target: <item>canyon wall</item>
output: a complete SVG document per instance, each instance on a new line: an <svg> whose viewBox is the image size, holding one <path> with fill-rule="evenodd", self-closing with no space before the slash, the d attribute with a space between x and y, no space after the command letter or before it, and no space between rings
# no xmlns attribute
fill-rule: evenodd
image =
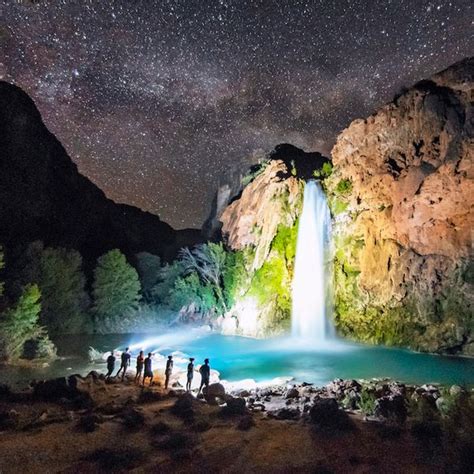
<svg viewBox="0 0 474 474"><path fill-rule="evenodd" d="M474 294L473 238L474 234L473 97L474 61L471 57L428 79L418 83L365 120L356 120L340 134L332 151L334 172L325 182L334 218L336 324L340 334L357 340L403 346L424 351L474 354L473 324Z"/></svg>

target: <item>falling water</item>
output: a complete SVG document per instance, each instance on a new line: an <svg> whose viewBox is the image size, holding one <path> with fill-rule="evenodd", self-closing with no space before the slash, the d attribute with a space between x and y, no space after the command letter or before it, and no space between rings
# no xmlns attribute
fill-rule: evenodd
<svg viewBox="0 0 474 474"><path fill-rule="evenodd" d="M325 195L318 182L310 181L305 185L303 209L299 223L295 262L295 270L292 289L292 336L324 342L333 335L333 328L331 320L331 306L328 302L328 272L325 264L328 254L330 237L331 219Z"/></svg>

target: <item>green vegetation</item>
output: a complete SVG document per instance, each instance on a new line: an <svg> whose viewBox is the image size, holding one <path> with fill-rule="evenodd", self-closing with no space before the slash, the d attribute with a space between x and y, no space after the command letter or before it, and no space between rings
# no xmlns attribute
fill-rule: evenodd
<svg viewBox="0 0 474 474"><path fill-rule="evenodd" d="M342 179L337 183L336 188L336 193L344 195L344 194L348 194L351 192L352 188L352 183L350 179Z"/></svg>
<svg viewBox="0 0 474 474"><path fill-rule="evenodd" d="M1 315L0 322L0 360L14 361L24 355L25 344L30 341L35 342L39 346L40 352L39 356L50 356L54 354L54 349L47 336L46 329L39 325L39 316L41 308L40 297L41 299L41 293L37 285L32 284L25 287L17 303L8 309Z"/></svg>
<svg viewBox="0 0 474 474"><path fill-rule="evenodd" d="M264 159L259 163L255 165L254 165L250 168L250 172L245 176L242 178L241 183L243 187L244 187L251 183L257 177L264 172L270 161L269 159Z"/></svg>
<svg viewBox="0 0 474 474"><path fill-rule="evenodd" d="M318 169L313 172L313 176L318 179L325 179L331 176L331 175L333 171L333 167L331 163L329 162L325 162L320 169Z"/></svg>
<svg viewBox="0 0 474 474"><path fill-rule="evenodd" d="M147 252L141 252L136 255L136 268L139 275L142 292L145 301L150 302L153 300L153 290L160 280L161 262L160 257Z"/></svg>
<svg viewBox="0 0 474 474"><path fill-rule="evenodd" d="M274 238L271 245L269 258L264 263L261 268L256 271L251 280L250 286L248 290L248 294L255 297L260 306L271 306L269 310L273 316L272 320L268 322L270 331L277 329L277 327L285 328L290 325L291 311L291 282L293 277L294 259L296 251L296 244L298 223L296 221L292 227L280 225Z"/></svg>
<svg viewBox="0 0 474 474"><path fill-rule="evenodd" d="M114 249L99 258L94 273L93 291L94 303L93 309L96 319L96 325L99 330L108 328L108 330L116 324L120 324L120 319L128 316L137 309L140 296L140 283L137 271L127 262L126 258L118 249Z"/></svg>
<svg viewBox="0 0 474 474"><path fill-rule="evenodd" d="M375 411L376 401L376 397L374 392L363 387L360 393L359 398L357 402L357 407L366 415L373 415Z"/></svg>
<svg viewBox="0 0 474 474"><path fill-rule="evenodd" d="M37 283L41 291L42 301L41 322L47 327L50 334L60 334L77 333L83 331L88 319L86 311L89 303L88 295L85 290L85 277L82 271L82 258L79 252L73 250L46 248L40 254Z"/></svg>

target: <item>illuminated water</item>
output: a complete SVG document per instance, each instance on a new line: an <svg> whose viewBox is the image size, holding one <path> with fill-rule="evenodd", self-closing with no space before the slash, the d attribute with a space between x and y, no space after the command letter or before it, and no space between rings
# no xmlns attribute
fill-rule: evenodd
<svg viewBox="0 0 474 474"><path fill-rule="evenodd" d="M65 358L54 363L49 367L38 369L0 368L0 381L25 385L30 380L77 373L85 374L92 369L105 372L105 362L92 364L87 360L87 350L90 345L102 351L137 344L133 350L134 356L141 347L148 352L158 350L163 356L175 351L182 352L183 361L175 365L184 367L184 358L189 355L196 357L196 363L201 363L206 356L211 359L211 367L221 372L221 378L231 381L253 379L259 382L271 380L276 377L292 378L296 380L324 384L335 378L360 378L387 377L413 383L437 382L441 383L474 385L474 359L436 356L386 348L352 345L341 343L333 346L333 350L296 346L291 339L260 340L188 331L166 335L150 339L150 335L77 336L62 339L59 343L59 351Z"/></svg>
<svg viewBox="0 0 474 474"><path fill-rule="evenodd" d="M292 333L294 337L314 340L316 344L326 343L334 333L332 329L330 306L328 296L328 269L326 263L328 254L331 223L331 218L325 195L319 184L314 181L310 181L305 185L303 209L299 220L294 277L292 287Z"/></svg>

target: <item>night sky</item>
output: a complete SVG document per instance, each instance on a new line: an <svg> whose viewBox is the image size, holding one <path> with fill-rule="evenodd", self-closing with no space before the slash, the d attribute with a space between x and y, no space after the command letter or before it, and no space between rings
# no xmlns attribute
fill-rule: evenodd
<svg viewBox="0 0 474 474"><path fill-rule="evenodd" d="M253 156L284 142L328 154L338 133L357 117L365 117L403 87L425 78L474 52L472 0L444 1L388 0L276 1L211 0L127 1L0 1L0 78L20 85L33 97L49 129L59 138L79 168L114 200L133 204L157 214L176 228L202 225L220 176L233 167L248 165Z"/></svg>

